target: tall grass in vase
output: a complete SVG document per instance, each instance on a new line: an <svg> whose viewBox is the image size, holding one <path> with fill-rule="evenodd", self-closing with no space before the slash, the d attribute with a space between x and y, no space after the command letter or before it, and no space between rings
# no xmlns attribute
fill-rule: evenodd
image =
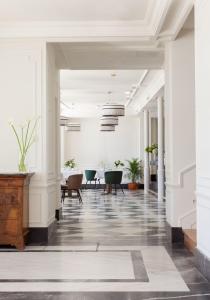
<svg viewBox="0 0 210 300"><path fill-rule="evenodd" d="M13 122L9 123L15 135L18 144L19 152L19 161L18 168L19 172L27 172L27 167L25 162L27 154L33 143L35 142L36 138L36 129L40 118L39 117L33 120L28 120L24 126L19 126L17 129Z"/></svg>

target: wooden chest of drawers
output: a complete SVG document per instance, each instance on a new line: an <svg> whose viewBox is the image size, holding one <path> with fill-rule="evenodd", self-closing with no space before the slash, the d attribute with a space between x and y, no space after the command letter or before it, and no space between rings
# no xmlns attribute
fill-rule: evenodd
<svg viewBox="0 0 210 300"><path fill-rule="evenodd" d="M25 242L24 242L28 232L29 218L29 185L30 179L33 174L29 173L23 174L16 173L18 174L0 174L0 245L10 244L15 246L20 250L24 249Z"/></svg>

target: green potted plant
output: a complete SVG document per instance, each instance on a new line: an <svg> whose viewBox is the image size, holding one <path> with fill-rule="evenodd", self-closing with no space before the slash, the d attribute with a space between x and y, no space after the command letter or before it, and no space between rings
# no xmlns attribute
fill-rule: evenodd
<svg viewBox="0 0 210 300"><path fill-rule="evenodd" d="M157 154L158 150L158 144L152 144L152 145L145 148L145 151L152 154Z"/></svg>
<svg viewBox="0 0 210 300"><path fill-rule="evenodd" d="M21 125L20 128L16 128L16 127L11 120L9 123L15 135L18 144L19 150L19 162L18 166L19 172L27 172L27 167L25 161L30 148L36 140L36 131L40 117L31 120L27 120L25 125Z"/></svg>
<svg viewBox="0 0 210 300"><path fill-rule="evenodd" d="M152 145L145 148L145 150L146 152L151 154L151 159L150 164L153 165L157 165L158 161L158 144L152 144Z"/></svg>
<svg viewBox="0 0 210 300"><path fill-rule="evenodd" d="M67 161L66 161L64 165L66 168L70 168L71 169L75 168L76 165L75 160L76 159L71 159Z"/></svg>
<svg viewBox="0 0 210 300"><path fill-rule="evenodd" d="M128 189L130 190L134 190L138 189L138 185L137 182L140 178L142 175L142 169L141 162L138 158L134 158L130 160L127 160L128 163L128 167L126 167L127 172L127 176L131 181L131 183L128 183Z"/></svg>
<svg viewBox="0 0 210 300"><path fill-rule="evenodd" d="M121 167L125 166L124 165L124 163L122 161L118 160L117 159L114 163L114 164L116 168Z"/></svg>

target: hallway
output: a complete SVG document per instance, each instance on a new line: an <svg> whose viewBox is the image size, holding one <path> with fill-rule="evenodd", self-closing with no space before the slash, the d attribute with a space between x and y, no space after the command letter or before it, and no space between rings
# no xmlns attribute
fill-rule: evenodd
<svg viewBox="0 0 210 300"><path fill-rule="evenodd" d="M109 245L113 245L113 239L116 245L120 244L125 245L145 245L145 243L151 245L161 245L166 242L165 203L158 203L156 199L153 195L144 195L142 191L132 191L125 190L125 196L120 190L117 195L101 195L102 190L83 190L83 205L79 205L77 199L72 200L66 199L63 208L63 218L59 221L55 237L50 243L55 244L59 243L70 244L75 244L92 243Z"/></svg>
<svg viewBox="0 0 210 300"><path fill-rule="evenodd" d="M48 245L36 246L28 246L24 252L10 251L1 251L0 290L5 292L0 293L0 299L20 300L27 299L78 299L99 299L121 300L128 299L170 299L170 297L180 298L181 295L188 299L210 299L210 285L194 265L194 257L183 246L179 245L172 247L167 238L167 232L165 216L165 203L159 203L153 195L144 195L142 191L130 192L126 190L124 196L120 191L117 195L101 196L101 190L83 190L83 205L79 205L78 200L66 198L63 210L63 217L58 223L56 231ZM8 270L8 262L13 267Z"/></svg>

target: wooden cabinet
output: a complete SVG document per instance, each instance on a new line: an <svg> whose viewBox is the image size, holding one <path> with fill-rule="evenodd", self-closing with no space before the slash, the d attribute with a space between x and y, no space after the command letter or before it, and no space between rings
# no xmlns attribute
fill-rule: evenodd
<svg viewBox="0 0 210 300"><path fill-rule="evenodd" d="M0 174L0 245L10 244L16 246L19 250L23 250L25 245L25 239L28 233L29 221L29 187L30 179L33 174L31 173L18 174Z"/></svg>

